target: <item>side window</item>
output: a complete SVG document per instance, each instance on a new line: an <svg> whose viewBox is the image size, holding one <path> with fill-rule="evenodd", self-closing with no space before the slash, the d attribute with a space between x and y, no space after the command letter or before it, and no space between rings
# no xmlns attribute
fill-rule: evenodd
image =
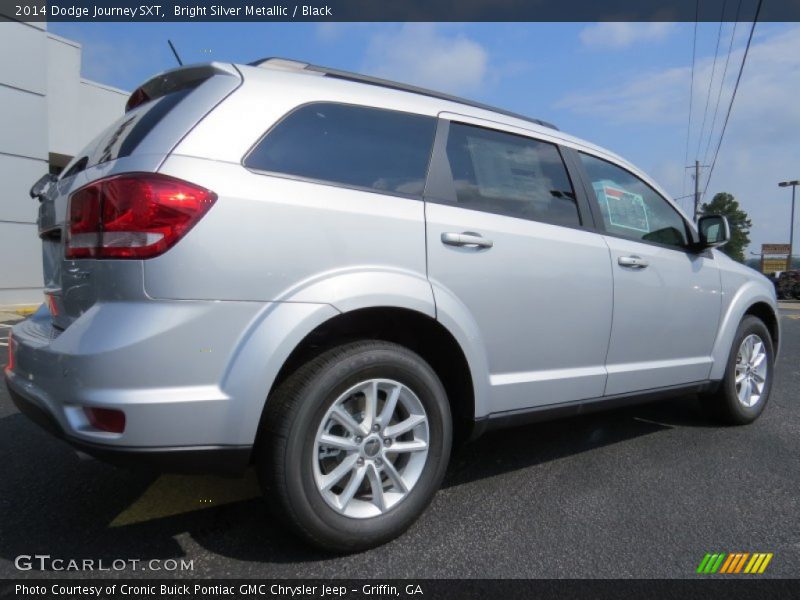
<svg viewBox="0 0 800 600"><path fill-rule="evenodd" d="M561 225L580 226L580 219L574 192L561 156L555 145L525 137L458 123L451 123L447 144L447 155L455 187L455 202L460 207Z"/></svg>
<svg viewBox="0 0 800 600"><path fill-rule="evenodd" d="M602 216L605 230L610 233L630 238L683 248L688 245L687 229L685 221L669 202L636 176L613 164L598 158L580 153L580 157L590 179Z"/></svg>
<svg viewBox="0 0 800 600"><path fill-rule="evenodd" d="M270 130L267 134L245 158L244 165L249 168L379 191L420 196L423 190L436 126L436 118L358 106L327 103L305 105L292 112Z"/></svg>

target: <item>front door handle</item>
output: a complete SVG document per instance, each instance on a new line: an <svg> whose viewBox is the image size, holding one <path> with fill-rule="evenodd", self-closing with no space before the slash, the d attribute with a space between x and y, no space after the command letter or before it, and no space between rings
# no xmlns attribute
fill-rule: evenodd
<svg viewBox="0 0 800 600"><path fill-rule="evenodd" d="M620 256L618 259L618 264L622 266L627 267L638 269L643 269L649 266L649 262L645 260L638 256L633 255L631 256Z"/></svg>
<svg viewBox="0 0 800 600"><path fill-rule="evenodd" d="M441 240L445 245L478 248L483 248L487 249L493 247L493 241L488 239L483 238L480 234L472 232L455 233L451 232L441 233Z"/></svg>

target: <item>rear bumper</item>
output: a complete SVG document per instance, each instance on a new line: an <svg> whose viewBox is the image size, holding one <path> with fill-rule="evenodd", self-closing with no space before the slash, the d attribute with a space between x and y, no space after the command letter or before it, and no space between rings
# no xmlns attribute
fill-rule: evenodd
<svg viewBox="0 0 800 600"><path fill-rule="evenodd" d="M5 374L6 384L18 409L55 436L83 452L115 464L142 465L165 471L237 473L247 467L255 437L242 432L244 398L235 398L223 389L224 378L236 349L239 337L264 305L255 303L165 302L96 303L65 330L56 329L46 306L12 328L11 367ZM111 433L92 426L84 409L90 407L115 409L125 413L126 423L123 433Z"/></svg>
<svg viewBox="0 0 800 600"><path fill-rule="evenodd" d="M5 372L6 382L22 412L85 453L113 462L148 464L170 471L238 471L248 460L255 441L267 395L276 376L288 356L309 332L338 312L329 305L294 302L181 301L147 300L97 302L63 330L54 327L47 307L12 327L11 368ZM104 408L124 412L126 424L122 433L111 433L92 426L85 408Z"/></svg>
<svg viewBox="0 0 800 600"><path fill-rule="evenodd" d="M19 411L56 438L63 440L79 451L113 465L132 468L145 468L161 472L193 474L198 473L212 473L233 476L241 475L249 464L252 451L252 446L192 446L146 447L113 446L77 439L66 434L56 418L45 408L37 404L35 400L25 397L15 386L7 374L6 383L13 402Z"/></svg>

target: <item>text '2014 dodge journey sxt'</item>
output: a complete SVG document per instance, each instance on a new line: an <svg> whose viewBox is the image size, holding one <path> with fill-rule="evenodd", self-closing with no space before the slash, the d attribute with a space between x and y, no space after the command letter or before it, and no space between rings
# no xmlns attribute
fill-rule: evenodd
<svg viewBox="0 0 800 600"><path fill-rule="evenodd" d="M325 548L346 551L371 547L398 536L420 515L442 482L454 439L469 439L490 428L689 392L700 393L728 423L750 423L763 411L770 392L779 337L775 292L769 281L716 250L730 237L725 218L705 216L695 226L651 179L623 159L537 120L427 90L280 59L268 59L247 66L215 63L182 67L154 77L132 93L125 114L78 155L59 177L45 176L30 192L39 199L46 301L33 316L12 328L6 382L19 409L81 451L115 462L146 463L168 470L240 472L254 463L268 501L305 539Z"/></svg>

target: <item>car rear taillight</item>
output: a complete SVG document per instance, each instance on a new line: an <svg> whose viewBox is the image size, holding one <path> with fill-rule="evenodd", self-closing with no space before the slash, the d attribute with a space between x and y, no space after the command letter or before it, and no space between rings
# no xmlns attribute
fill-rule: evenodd
<svg viewBox="0 0 800 600"><path fill-rule="evenodd" d="M90 424L93 428L112 433L123 433L125 428L126 420L125 415L122 411L114 409L84 407L84 411Z"/></svg>
<svg viewBox="0 0 800 600"><path fill-rule="evenodd" d="M69 218L65 253L67 258L99 258L140 259L158 256L170 248L195 225L216 201L217 195L206 189L169 176L147 173L134 173L104 178L89 184L71 194L68 212Z"/></svg>
<svg viewBox="0 0 800 600"><path fill-rule="evenodd" d="M52 294L45 293L46 304L50 313L52 317L59 317L59 311L58 306L55 299Z"/></svg>

